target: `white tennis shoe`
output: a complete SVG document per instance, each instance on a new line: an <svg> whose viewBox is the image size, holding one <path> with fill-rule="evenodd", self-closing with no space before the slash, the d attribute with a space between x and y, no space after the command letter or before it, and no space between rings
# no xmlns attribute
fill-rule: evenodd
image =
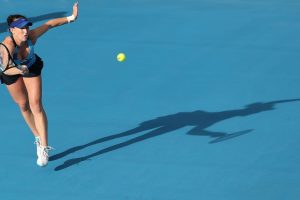
<svg viewBox="0 0 300 200"><path fill-rule="evenodd" d="M49 160L49 151L52 150L53 150L53 148L49 146L45 146L47 147L39 145L38 147L37 154L38 155L37 164L38 166L43 167L47 165Z"/></svg>

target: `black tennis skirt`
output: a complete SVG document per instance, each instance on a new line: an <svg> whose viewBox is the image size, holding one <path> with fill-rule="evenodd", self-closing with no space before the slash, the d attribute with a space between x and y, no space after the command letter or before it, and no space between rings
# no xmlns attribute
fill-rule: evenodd
<svg viewBox="0 0 300 200"><path fill-rule="evenodd" d="M35 63L31 66L29 68L29 73L22 75L7 75L3 73L0 73L0 77L1 83L2 84L10 85L14 83L19 79L17 78L23 77L27 78L40 76L41 72L43 68L43 62L41 58L37 55L36 54L36 59Z"/></svg>

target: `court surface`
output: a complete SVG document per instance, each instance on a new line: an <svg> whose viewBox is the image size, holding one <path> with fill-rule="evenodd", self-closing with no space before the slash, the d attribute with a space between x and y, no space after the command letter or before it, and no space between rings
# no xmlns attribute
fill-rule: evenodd
<svg viewBox="0 0 300 200"><path fill-rule="evenodd" d="M45 65L43 72L43 102L48 115L50 145L55 148L48 166L40 169L36 164L34 140L22 118L17 107L12 101L4 86L0 87L1 128L0 141L0 191L0 199L11 200L23 198L33 200L52 200L56 199L89 200L251 200L298 200L300 196L300 154L300 111L300 63L299 59L300 45L300 2L295 0L121 0L85 0L80 2L80 14L78 22L51 30L42 37L36 46L36 52L43 58ZM5 24L6 16L13 13L21 13L31 18L35 28L50 18L70 15L73 2L65 0L35 1L0 0L0 35L2 39L7 34ZM116 54L124 51L128 59L122 63L116 62Z"/></svg>

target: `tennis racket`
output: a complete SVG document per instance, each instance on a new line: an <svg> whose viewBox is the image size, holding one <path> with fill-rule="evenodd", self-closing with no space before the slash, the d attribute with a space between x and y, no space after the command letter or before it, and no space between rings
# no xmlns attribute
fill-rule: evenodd
<svg viewBox="0 0 300 200"><path fill-rule="evenodd" d="M9 69L16 68L20 70L21 70L22 74L24 74L28 73L28 68L24 65L17 65L14 61L7 47L2 43L0 43L0 73L3 73L9 75L12 73L12 74L16 74L16 72L14 72L11 70Z"/></svg>

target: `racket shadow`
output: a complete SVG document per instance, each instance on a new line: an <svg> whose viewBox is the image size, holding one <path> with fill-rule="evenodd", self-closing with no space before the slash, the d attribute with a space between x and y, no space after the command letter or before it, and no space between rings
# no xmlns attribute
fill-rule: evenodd
<svg viewBox="0 0 300 200"><path fill-rule="evenodd" d="M98 144L115 139L139 133L146 131L146 133L136 137L100 150L94 153L84 156L67 160L62 164L54 168L54 170L59 171L84 161L89 160L94 157L123 148L130 145L177 130L186 126L192 126L193 128L186 133L189 135L205 136L217 138L209 142L210 144L222 142L250 133L253 129L246 130L228 134L229 133L215 132L205 130L216 123L236 117L244 117L262 112L274 110L276 104L289 102L300 101L300 99L290 99L288 100L273 101L265 103L254 103L246 106L242 109L231 110L218 112L209 112L198 110L191 112L181 112L165 116L158 117L158 118L143 122L137 127L124 132L103 137L85 144L73 147L50 157L50 161L57 160L77 151L82 150L90 146Z"/></svg>
<svg viewBox="0 0 300 200"><path fill-rule="evenodd" d="M45 20L50 19L61 17L64 17L65 16L67 12L63 11L61 12L55 12L46 14L33 17L29 17L28 19L32 22L34 23L37 22ZM7 24L6 22L2 22L1 24L0 22L0 33L3 33L7 31L8 27L7 28Z"/></svg>

